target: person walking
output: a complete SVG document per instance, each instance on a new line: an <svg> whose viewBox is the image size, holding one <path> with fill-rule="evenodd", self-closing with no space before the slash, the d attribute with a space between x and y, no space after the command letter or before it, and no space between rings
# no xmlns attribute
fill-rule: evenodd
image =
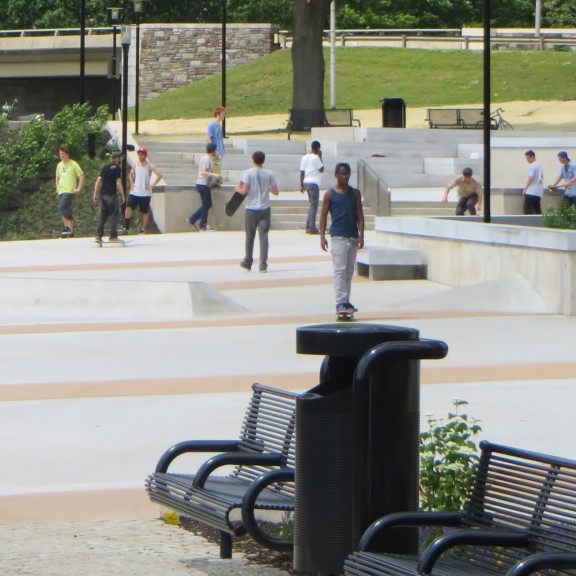
<svg viewBox="0 0 576 576"><path fill-rule="evenodd" d="M217 146L218 156L215 156L212 165L212 171L217 174L221 174L222 170L222 163L225 153L222 124L226 116L226 108L219 106L214 109L214 120L209 123L206 135L206 142L214 144ZM219 180L217 181L213 181L213 185L219 185Z"/></svg>
<svg viewBox="0 0 576 576"><path fill-rule="evenodd" d="M524 197L523 208L524 215L537 214L542 214L541 207L541 199L543 195L543 171L541 167L536 161L536 156L533 150L529 150L525 152L525 158L529 165L528 176L522 192Z"/></svg>
<svg viewBox="0 0 576 576"><path fill-rule="evenodd" d="M455 215L464 215L467 210L470 215L476 215L476 207L481 210L483 198L483 190L481 184L472 177L474 171L468 167L462 170L462 175L453 180L446 186L442 202L447 203L450 190L456 187L458 190L458 198Z"/></svg>
<svg viewBox="0 0 576 576"><path fill-rule="evenodd" d="M268 238L271 220L270 199L269 194L278 195L279 192L274 174L269 170L262 168L265 161L265 153L261 151L255 151L252 156L254 167L246 170L239 185L236 190L247 196L245 210L245 256L239 265L244 269L250 272L253 261L253 251L256 232L258 231L260 255L259 266L259 271L265 273L268 268L268 259L269 243Z"/></svg>
<svg viewBox="0 0 576 576"><path fill-rule="evenodd" d="M314 140L311 144L311 152L302 157L300 165L300 177L301 193L307 192L310 204L305 229L306 233L311 234L319 234L319 230L316 226L316 217L319 201L319 191L321 183L322 174L324 171L324 166L322 160L322 154L320 142Z"/></svg>
<svg viewBox="0 0 576 576"><path fill-rule="evenodd" d="M139 208L141 215L141 223L140 234L145 234L148 226L149 220L150 205L153 188L161 181L162 175L159 169L149 161L147 148L142 147L137 150L138 162L132 167L129 175L130 185L130 192L126 203L124 228L119 232L123 234L128 234L130 229L133 210ZM152 175L154 175L154 179L152 182Z"/></svg>
<svg viewBox="0 0 576 576"><path fill-rule="evenodd" d="M70 238L74 236L74 221L72 208L74 195L82 191L85 180L85 176L82 169L76 161L72 160L70 149L65 146L59 146L59 153L60 161L56 168L55 184L58 197L58 208L64 227L60 237L65 238Z"/></svg>
<svg viewBox="0 0 576 576"><path fill-rule="evenodd" d="M201 197L201 206L185 220L191 225L193 229L207 232L215 230L207 223L209 210L212 206L212 200L210 186L210 180L213 178L219 182L223 176L212 171L213 161L217 158L218 154L217 145L213 143L207 143L206 148L207 154L202 157L199 163L198 175L195 186ZM197 220L201 221L199 227L196 224Z"/></svg>
<svg viewBox="0 0 576 576"><path fill-rule="evenodd" d="M566 151L562 151L557 154L558 159L562 166L558 177L553 184L550 185L550 188L554 188L561 180L565 180L563 184L565 188L564 197L564 204L568 206L576 206L576 165L569 157Z"/></svg>
<svg viewBox="0 0 576 576"><path fill-rule="evenodd" d="M94 185L93 202L100 205L100 212L96 235L96 242L101 243L106 222L110 217L110 227L109 242L118 242L119 201L117 192L119 189L123 204L125 201L125 193L122 184L122 169L121 167L123 156L121 152L113 152L111 156L111 162L101 170L101 172Z"/></svg>
<svg viewBox="0 0 576 576"><path fill-rule="evenodd" d="M364 247L364 217L360 191L349 185L351 170L349 163L338 163L335 168L336 185L324 193L320 218L320 243L322 251L328 251L328 242L325 238L328 215L330 213L331 221L330 231L334 281L334 288L337 314L352 314L358 310L350 301L351 286L355 265L357 250Z"/></svg>

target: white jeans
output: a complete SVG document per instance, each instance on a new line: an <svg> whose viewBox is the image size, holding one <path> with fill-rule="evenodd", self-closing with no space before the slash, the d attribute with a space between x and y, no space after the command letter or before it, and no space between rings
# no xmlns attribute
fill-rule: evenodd
<svg viewBox="0 0 576 576"><path fill-rule="evenodd" d="M358 247L357 246L357 239L353 238L337 237L331 237L331 251L333 264L334 278L334 285L336 304L347 303L350 301L351 284L353 275Z"/></svg>

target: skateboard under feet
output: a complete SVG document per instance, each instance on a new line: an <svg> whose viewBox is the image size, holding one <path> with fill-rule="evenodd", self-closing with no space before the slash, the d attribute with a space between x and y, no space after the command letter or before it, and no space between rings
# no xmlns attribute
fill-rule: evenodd
<svg viewBox="0 0 576 576"><path fill-rule="evenodd" d="M355 320L354 313L352 312L339 312L337 313L336 314L336 321L339 322L346 322L353 321Z"/></svg>
<svg viewBox="0 0 576 576"><path fill-rule="evenodd" d="M126 241L118 238L112 241L108 240L98 239L94 240L99 247L103 247L103 244L116 244L123 247L126 247Z"/></svg>

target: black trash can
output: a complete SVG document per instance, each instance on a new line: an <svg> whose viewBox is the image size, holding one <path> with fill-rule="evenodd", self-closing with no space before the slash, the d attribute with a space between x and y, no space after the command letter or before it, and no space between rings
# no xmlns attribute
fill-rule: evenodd
<svg viewBox="0 0 576 576"><path fill-rule="evenodd" d="M382 127L399 128L406 128L406 108L405 101L401 98L386 98L380 101L382 106Z"/></svg>
<svg viewBox="0 0 576 576"><path fill-rule="evenodd" d="M297 352L325 355L320 371L320 383L297 399L296 488L296 511L294 523L294 569L311 574L337 574L342 572L344 560L356 547L362 533L377 517L395 511L416 510L418 506L419 420L419 358L442 358L448 350L443 342L419 340L417 330L403 327L366 324L328 324L297 329ZM401 530L388 551L406 553L416 551L417 537L413 529Z"/></svg>

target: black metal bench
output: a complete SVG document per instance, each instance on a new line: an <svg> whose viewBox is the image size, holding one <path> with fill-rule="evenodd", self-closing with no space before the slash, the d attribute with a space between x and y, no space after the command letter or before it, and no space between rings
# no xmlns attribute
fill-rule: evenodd
<svg viewBox="0 0 576 576"><path fill-rule="evenodd" d="M353 117L353 109L326 109L322 110L294 109L289 110L290 116L287 126L288 138L290 140L291 133L295 131L309 131L314 127L342 127L361 126L360 120Z"/></svg>
<svg viewBox="0 0 576 576"><path fill-rule="evenodd" d="M150 499L175 511L181 515L201 522L218 530L220 535L220 558L230 558L232 554L232 537L248 533L260 544L276 550L292 549L292 542L263 528L256 518L256 510L290 512L294 510L295 410L297 394L253 384L253 393L245 414L239 440L223 440L185 441L172 446L161 456L154 473L147 477L145 484ZM217 453L198 468L196 474L169 473L168 470L173 461L181 455L195 452ZM235 466L229 475L213 475L221 466ZM241 509L241 520L231 518L232 511Z"/></svg>
<svg viewBox="0 0 576 576"><path fill-rule="evenodd" d="M427 108L427 120L430 128L439 129L453 128L456 129L481 129L484 125L484 116L482 108Z"/></svg>
<svg viewBox="0 0 576 576"><path fill-rule="evenodd" d="M533 573L576 574L576 461L525 451L483 441L481 445L481 456L467 505L462 512L412 512L391 514L374 522L362 536L357 552L349 556L345 563L345 574L349 576L408 575L456 576L464 574L521 576ZM385 546L387 531L395 528L418 527L425 526L451 527L444 534L435 540L418 556L372 552L377 546Z"/></svg>

